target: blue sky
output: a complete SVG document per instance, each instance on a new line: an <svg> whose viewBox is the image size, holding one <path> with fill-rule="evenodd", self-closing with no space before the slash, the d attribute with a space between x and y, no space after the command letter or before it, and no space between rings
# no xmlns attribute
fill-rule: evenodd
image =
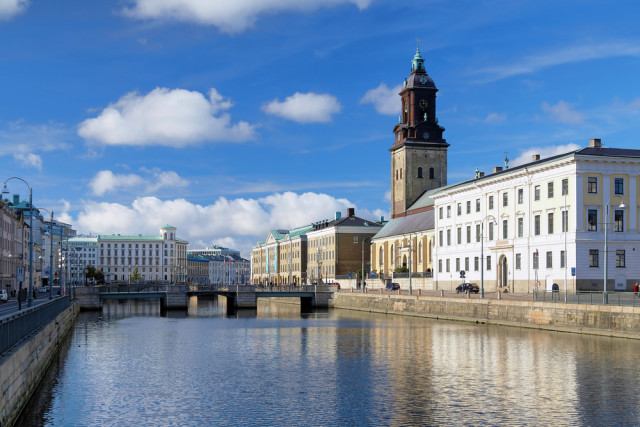
<svg viewBox="0 0 640 427"><path fill-rule="evenodd" d="M588 145L589 138L599 138L609 147L638 148L640 105L640 28L637 24L640 6L634 1L519 1L267 0L114 0L92 1L0 0L0 156L4 178L20 176L33 187L34 205L50 209L84 233L155 233L158 227L170 222L194 248L215 243L240 248L246 257L251 246L271 229L301 226L354 206L358 215L370 218L389 217L390 148L400 107L398 87L409 72L418 37L429 75L438 86L438 117L449 143L449 183L471 178L476 167L486 172L501 164L507 152L512 164L527 161L534 152L546 156ZM12 180L9 191L27 196L26 186Z"/></svg>

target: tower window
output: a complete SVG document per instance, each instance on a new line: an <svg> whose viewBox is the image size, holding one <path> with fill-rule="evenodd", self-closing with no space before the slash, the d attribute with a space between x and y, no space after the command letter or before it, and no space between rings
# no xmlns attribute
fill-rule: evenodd
<svg viewBox="0 0 640 427"><path fill-rule="evenodd" d="M402 179L402 168L400 168L400 179Z"/></svg>
<svg viewBox="0 0 640 427"><path fill-rule="evenodd" d="M422 169L421 167L418 167L417 177L419 178L423 178Z"/></svg>
<svg viewBox="0 0 640 427"><path fill-rule="evenodd" d="M434 168L430 168L429 171L429 179L434 179L435 175L435 171Z"/></svg>

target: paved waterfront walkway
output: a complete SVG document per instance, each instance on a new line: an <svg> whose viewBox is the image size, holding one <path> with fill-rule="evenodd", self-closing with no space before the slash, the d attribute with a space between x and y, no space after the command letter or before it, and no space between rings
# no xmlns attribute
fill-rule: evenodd
<svg viewBox="0 0 640 427"><path fill-rule="evenodd" d="M485 299L494 300L500 299L507 300L533 301L544 302L565 303L565 298L564 292L537 292L537 299L535 293L509 293L492 291L490 292L485 291ZM640 297L636 296L633 292L613 292L609 291L607 297L608 305L636 306L640 307ZM572 304L582 304L603 305L604 298L602 292L584 292L577 294L567 294L567 303ZM414 289L412 295L419 296L457 298L462 298L481 299L481 295L473 293L469 296L465 293L458 293L448 290L424 290ZM408 289L402 289L398 291L390 291L379 287L371 288L367 287L366 293L370 295L409 295ZM361 289L343 288L339 292L343 293L362 293Z"/></svg>
<svg viewBox="0 0 640 427"><path fill-rule="evenodd" d="M417 296L441 297L466 298L468 297L466 293L458 293L454 291L444 290L444 296L441 290L422 290L414 289L412 295ZM367 287L366 292L368 294L399 295L409 295L408 289L402 289L398 291L391 291L380 288L371 288ZM524 293L512 294L514 293L502 293L501 298L503 299L518 300L533 300L533 295ZM499 299L498 292L489 292L485 291L485 298L490 299ZM362 293L362 289L356 289L346 288L340 290L341 293ZM480 293L476 294L471 292L470 298L475 299L480 299L481 297ZM564 294L560 295L563 299Z"/></svg>

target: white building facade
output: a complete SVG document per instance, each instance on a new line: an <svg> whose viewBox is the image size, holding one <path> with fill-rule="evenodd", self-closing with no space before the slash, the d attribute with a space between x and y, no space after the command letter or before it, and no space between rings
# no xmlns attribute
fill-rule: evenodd
<svg viewBox="0 0 640 427"><path fill-rule="evenodd" d="M161 227L157 236L130 235L98 235L97 242L99 251L98 255L97 268L102 271L107 282L128 282L131 275L137 269L141 281L158 281L174 283L187 280L187 241L176 238L176 227L166 225Z"/></svg>
<svg viewBox="0 0 640 427"><path fill-rule="evenodd" d="M463 281L474 282L490 291L507 289L512 292L531 292L537 289L550 290L555 282L560 289L602 291L606 269L607 290L630 290L640 277L640 264L634 258L640 255L635 249L640 240L638 219L640 179L640 150L603 148L599 140L592 140L589 147L542 160L535 156L533 162L508 169L496 168L491 175L483 176L480 172L475 179L441 188L433 194L435 217L435 244L434 274L437 289L453 289ZM607 255L605 259L605 227L607 231ZM465 278L460 277L460 270L465 270Z"/></svg>

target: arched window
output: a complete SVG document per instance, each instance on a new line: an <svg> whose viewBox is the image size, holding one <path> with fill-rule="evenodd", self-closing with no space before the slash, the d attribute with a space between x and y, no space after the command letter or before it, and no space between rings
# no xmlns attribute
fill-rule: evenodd
<svg viewBox="0 0 640 427"><path fill-rule="evenodd" d="M422 241L419 242L418 254L419 260L418 262L422 262L422 257L423 259L422 252L423 248Z"/></svg>
<svg viewBox="0 0 640 427"><path fill-rule="evenodd" d="M384 264L384 255L383 246L380 246L379 251L379 261L380 271L382 271Z"/></svg>
<svg viewBox="0 0 640 427"><path fill-rule="evenodd" d="M417 177L419 178L423 178L422 172L422 168L420 167L418 167Z"/></svg>
<svg viewBox="0 0 640 427"><path fill-rule="evenodd" d="M393 265L395 264L395 244L392 244L391 247L391 253L390 264Z"/></svg>
<svg viewBox="0 0 640 427"><path fill-rule="evenodd" d="M407 267L407 258L405 254L403 257L402 265L403 267Z"/></svg>
<svg viewBox="0 0 640 427"><path fill-rule="evenodd" d="M435 171L434 168L430 168L429 171L429 179L434 179L435 175Z"/></svg>

